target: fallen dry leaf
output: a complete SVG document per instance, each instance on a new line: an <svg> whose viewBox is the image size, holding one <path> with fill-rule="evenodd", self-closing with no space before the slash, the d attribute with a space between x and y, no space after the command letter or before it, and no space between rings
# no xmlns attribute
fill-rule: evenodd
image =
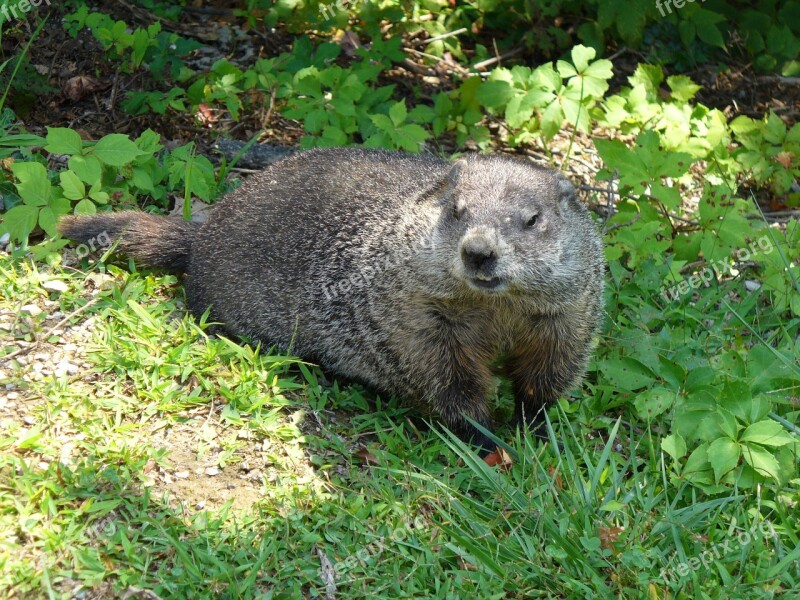
<svg viewBox="0 0 800 600"><path fill-rule="evenodd" d="M621 527L611 527L609 528L599 528L599 536L602 548L610 550L614 553L616 549L611 545L619 541L619 534L625 530Z"/></svg>
<svg viewBox="0 0 800 600"><path fill-rule="evenodd" d="M552 479L555 487L560 490L564 489L563 479L560 474L556 473L556 468L552 465L548 467L548 473Z"/></svg>
<svg viewBox="0 0 800 600"><path fill-rule="evenodd" d="M92 77L83 75L78 75L67 80L62 87L62 92L65 97L74 102L76 102L83 98L86 94L94 92L103 88L104 84Z"/></svg>
<svg viewBox="0 0 800 600"><path fill-rule="evenodd" d="M367 448L362 448L355 452L355 456L360 459L359 463L363 465L378 465L379 463L377 457L370 452Z"/></svg>
<svg viewBox="0 0 800 600"><path fill-rule="evenodd" d="M499 448L495 451L483 458L487 465L491 467L499 466L501 470L508 472L513 464L513 462L511 458L505 450Z"/></svg>
<svg viewBox="0 0 800 600"><path fill-rule="evenodd" d="M785 168L789 169L792 164L794 156L791 152L779 152L773 159L780 164Z"/></svg>

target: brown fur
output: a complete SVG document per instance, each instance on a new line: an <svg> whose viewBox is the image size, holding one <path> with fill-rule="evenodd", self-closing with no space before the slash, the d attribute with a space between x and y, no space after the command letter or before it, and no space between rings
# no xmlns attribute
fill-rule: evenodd
<svg viewBox="0 0 800 600"><path fill-rule="evenodd" d="M601 237L585 208L576 199L572 185L559 174L524 161L497 156L471 156L451 163L437 158L376 151L339 149L302 152L260 171L221 201L203 226L137 213L70 218L61 225L65 235L84 241L106 229L122 250L150 266L187 271L186 288L190 308L198 316L211 307L211 320L224 323L225 329L292 352L347 378L361 381L382 393L398 395L431 406L449 428L487 450L491 442L465 419L466 415L488 429L491 425L488 400L494 386L492 363L506 355L505 372L513 381L519 423L532 424L541 410L581 379L601 317L604 265Z"/></svg>

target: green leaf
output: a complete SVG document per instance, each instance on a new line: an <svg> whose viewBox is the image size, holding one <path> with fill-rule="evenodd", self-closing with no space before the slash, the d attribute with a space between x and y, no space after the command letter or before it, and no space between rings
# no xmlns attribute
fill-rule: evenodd
<svg viewBox="0 0 800 600"><path fill-rule="evenodd" d="M556 66L558 73L564 79L576 76L578 72L574 66L568 62L563 60L557 60Z"/></svg>
<svg viewBox="0 0 800 600"><path fill-rule="evenodd" d="M755 444L746 443L742 447L742 452L746 461L755 471L764 476L771 477L777 481L779 478L780 468L778 463L774 456L767 450Z"/></svg>
<svg viewBox="0 0 800 600"><path fill-rule="evenodd" d="M393 138L399 147L410 152L419 152L422 144L429 136L428 132L418 124L407 124L398 128Z"/></svg>
<svg viewBox="0 0 800 600"><path fill-rule="evenodd" d="M102 164L95 156L89 155L87 156L72 156L69 160L68 165L70 170L74 172L81 180L87 184L92 185L100 181L102 174Z"/></svg>
<svg viewBox="0 0 800 600"><path fill-rule="evenodd" d="M48 236L54 237L58 235L58 232L56 227L57 221L57 216L49 206L41 208L38 217L38 225L44 230Z"/></svg>
<svg viewBox="0 0 800 600"><path fill-rule="evenodd" d="M68 128L55 128L47 127L47 132L45 150L52 153L61 154L80 155L83 150L83 143L79 134L75 131Z"/></svg>
<svg viewBox="0 0 800 600"><path fill-rule="evenodd" d="M597 139L595 143L595 147L606 165L612 170L617 169L626 182L637 190L642 192L650 178L647 166L637 153L632 152L624 143L618 140L603 140Z"/></svg>
<svg viewBox="0 0 800 600"><path fill-rule="evenodd" d="M600 508L600 510L611 512L619 511L624 509L625 505L621 502L617 500L609 500L603 504Z"/></svg>
<svg viewBox="0 0 800 600"><path fill-rule="evenodd" d="M616 28L624 41L631 46L638 46L642 38L642 34L647 23L647 3L625 0L614 0L614 4L618 6L615 22Z"/></svg>
<svg viewBox="0 0 800 600"><path fill-rule="evenodd" d="M505 107L511 99L513 95L512 87L505 81L494 81L490 80L482 83L478 89L476 95L477 100L485 107L492 108L501 109Z"/></svg>
<svg viewBox="0 0 800 600"><path fill-rule="evenodd" d="M716 24L726 19L718 13L703 9L698 9L692 16L692 20L696 27L696 33L700 40L712 46L715 46L725 50L725 46L722 34Z"/></svg>
<svg viewBox="0 0 800 600"><path fill-rule="evenodd" d="M720 407L715 416L715 421L721 431L731 439L737 439L739 427L738 423L734 415L729 411Z"/></svg>
<svg viewBox="0 0 800 600"><path fill-rule="evenodd" d="M594 48L588 47L581 45L577 45L572 48L571 54L572 60L578 73L583 73L587 69L589 62L595 58L596 52Z"/></svg>
<svg viewBox="0 0 800 600"><path fill-rule="evenodd" d="M71 200L81 200L85 195L85 186L78 176L73 172L68 170L60 173L59 175L62 189L65 197Z"/></svg>
<svg viewBox="0 0 800 600"><path fill-rule="evenodd" d="M671 90L673 99L685 102L687 102L692 99L701 88L701 87L693 82L688 76L681 75L667 77L667 83Z"/></svg>
<svg viewBox="0 0 800 600"><path fill-rule="evenodd" d="M698 25L696 32L698 37L707 44L718 47L724 50L725 48L724 40L722 34L716 25Z"/></svg>
<svg viewBox="0 0 800 600"><path fill-rule="evenodd" d="M674 403L676 396L676 392L662 387L655 387L639 394L635 400L634 405L640 417L650 420L669 409Z"/></svg>
<svg viewBox="0 0 800 600"><path fill-rule="evenodd" d="M407 110L406 105L404 100L401 100L393 105L389 110L389 116L391 120L395 127L398 127L405 122L407 114Z"/></svg>
<svg viewBox="0 0 800 600"><path fill-rule="evenodd" d="M135 142L137 146L143 153L152 155L161 150L163 147L160 143L160 134L157 133L150 129L147 129L137 138Z"/></svg>
<svg viewBox="0 0 800 600"><path fill-rule="evenodd" d="M768 446L782 446L797 441L787 432L783 428L780 424L772 420L762 420L747 427L741 437L741 442L753 442Z"/></svg>
<svg viewBox="0 0 800 600"><path fill-rule="evenodd" d="M102 162L111 166L122 166L128 164L134 160L142 153L136 144L123 134L110 134L105 136L97 142L93 149L93 155Z"/></svg>
<svg viewBox="0 0 800 600"><path fill-rule="evenodd" d="M708 443L703 443L696 448L690 455L682 470L682 475L688 479L702 480L705 471L709 471L710 467L708 460Z"/></svg>
<svg viewBox="0 0 800 600"><path fill-rule="evenodd" d="M89 215L96 214L96 206L91 200L87 199L83 199L75 205L74 214L79 215Z"/></svg>
<svg viewBox="0 0 800 600"><path fill-rule="evenodd" d="M676 460L685 456L687 449L686 443L683 437L677 434L670 434L662 440L661 445L662 449L674 459Z"/></svg>
<svg viewBox="0 0 800 600"><path fill-rule="evenodd" d="M88 195L95 203L102 204L106 204L109 199L109 194L101 190L100 185L96 184L91 187Z"/></svg>
<svg viewBox="0 0 800 600"><path fill-rule="evenodd" d="M16 185L20 198L27 204L34 206L47 206L52 196L52 186L49 181L47 170L42 164L35 162L26 162L12 164L12 171L19 181Z"/></svg>
<svg viewBox="0 0 800 600"><path fill-rule="evenodd" d="M386 132L390 132L394 130L394 125L391 119L387 115L381 114L373 114L375 115L370 115L370 119L375 126L379 129Z"/></svg>
<svg viewBox="0 0 800 600"><path fill-rule="evenodd" d="M314 110L308 113L303 120L305 130L310 133L315 134L320 132L329 122L328 111L321 108L320 109Z"/></svg>
<svg viewBox="0 0 800 600"><path fill-rule="evenodd" d="M637 360L629 357L619 359L608 359L601 361L598 366L600 370L609 381L619 389L632 391L640 389L648 385L654 381L655 377L650 369Z"/></svg>
<svg viewBox="0 0 800 600"><path fill-rule="evenodd" d="M20 204L12 208L3 215L3 221L0 225L0 233L8 232L11 238L20 242L25 242L28 236L36 226L38 218L39 208L36 206L24 204Z"/></svg>
<svg viewBox="0 0 800 600"><path fill-rule="evenodd" d="M728 438L719 438L709 445L707 454L714 473L716 483L728 472L735 468L738 464L741 452L738 444L734 441Z"/></svg>
<svg viewBox="0 0 800 600"><path fill-rule="evenodd" d="M771 111L766 121L766 125L764 129L764 138L768 141L774 144L782 144L787 134L787 130L786 126L780 117L775 113Z"/></svg>

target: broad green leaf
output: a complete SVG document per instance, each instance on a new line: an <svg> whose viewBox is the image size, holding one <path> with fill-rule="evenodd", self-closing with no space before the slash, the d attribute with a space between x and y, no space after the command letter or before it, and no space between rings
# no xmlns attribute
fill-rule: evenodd
<svg viewBox="0 0 800 600"><path fill-rule="evenodd" d="M696 448L689 456L682 470L682 475L687 478L698 477L702 478L702 474L706 471L710 471L710 465L708 461L708 443L703 443Z"/></svg>
<svg viewBox="0 0 800 600"><path fill-rule="evenodd" d="M12 208L3 215L3 221L0 225L0 234L8 232L11 238L19 242L25 242L28 236L35 227L38 219L39 207L25 204L21 204Z"/></svg>
<svg viewBox="0 0 800 600"><path fill-rule="evenodd" d="M754 397L750 397L750 390L748 385L743 383L742 385L747 388L747 393L735 398L730 397L723 402L724 406L730 410L735 415L747 423L752 423L762 419L773 409L774 403L769 394L759 394Z"/></svg>
<svg viewBox="0 0 800 600"><path fill-rule="evenodd" d="M61 154L80 155L83 149L83 143L78 133L72 129L66 128L55 128L47 127L47 132L45 150L52 153Z"/></svg>
<svg viewBox="0 0 800 600"><path fill-rule="evenodd" d="M47 206L52 196L52 186L49 181L46 168L42 164L35 162L19 162L12 165L12 171L19 181L16 185L20 198L27 204L34 206Z"/></svg>
<svg viewBox="0 0 800 600"><path fill-rule="evenodd" d="M670 434L662 440L661 445L662 449L674 459L676 460L685 456L687 449L686 443L683 437L677 434Z"/></svg>
<svg viewBox="0 0 800 600"><path fill-rule="evenodd" d="M574 65L579 73L583 73L587 69L589 62L595 58L596 54L596 50L592 47L588 47L579 44L573 47L571 51L571 57Z"/></svg>
<svg viewBox="0 0 800 600"><path fill-rule="evenodd" d="M71 200L81 200L85 195L85 188L84 184L74 172L68 170L60 173L59 175L62 189L65 197Z"/></svg>
<svg viewBox="0 0 800 600"><path fill-rule="evenodd" d="M792 443L796 441L780 424L772 420L763 420L752 424L746 428L741 437L741 442L754 442L762 445L771 446L781 446Z"/></svg>
<svg viewBox="0 0 800 600"><path fill-rule="evenodd" d="M109 193L102 191L99 184L95 184L97 185L93 185L89 191L89 196L95 203L100 204L106 204L109 199Z"/></svg>
<svg viewBox="0 0 800 600"><path fill-rule="evenodd" d="M58 233L56 226L57 222L57 216L49 206L44 206L40 211L38 217L38 223L48 236L55 237Z"/></svg>
<svg viewBox="0 0 800 600"><path fill-rule="evenodd" d="M123 166L135 160L141 153L141 151L136 144L125 135L121 134L109 134L100 139L96 144L92 150L94 156L102 162L111 166Z"/></svg>
<svg viewBox="0 0 800 600"><path fill-rule="evenodd" d="M568 62L563 60L557 60L556 67L559 74L564 79L573 77L579 74L574 66Z"/></svg>
<svg viewBox="0 0 800 600"><path fill-rule="evenodd" d="M135 186L141 190L151 193L155 193L154 184L150 173L147 169L140 167L134 167L131 180Z"/></svg>
<svg viewBox="0 0 800 600"><path fill-rule="evenodd" d="M625 357L621 359L607 359L600 362L598 366L602 374L614 385L619 389L632 391L640 389L652 383L655 379L652 371L638 360L629 357Z"/></svg>
<svg viewBox="0 0 800 600"><path fill-rule="evenodd" d="M639 394L634 403L636 409L639 416L647 420L650 420L669 409L674 403L676 396L676 392L662 387L657 387L647 390Z"/></svg>
<svg viewBox="0 0 800 600"><path fill-rule="evenodd" d="M384 114L373 114L375 115L370 115L370 119L375 126L379 129L383 131L390 132L394 129L394 124L388 116Z"/></svg>
<svg viewBox="0 0 800 600"><path fill-rule="evenodd" d="M723 433L731 439L737 439L739 426L735 417L730 411L720 407L717 412L715 420L721 431Z"/></svg>
<svg viewBox="0 0 800 600"><path fill-rule="evenodd" d="M609 500L603 504L600 508L600 510L611 512L622 510L625 508L625 505L621 502L617 500Z"/></svg>
<svg viewBox="0 0 800 600"><path fill-rule="evenodd" d="M738 464L740 456L740 447L736 442L728 438L723 437L714 441L709 445L707 455L710 463L714 472L715 479L717 482L728 472L735 468Z"/></svg>
<svg viewBox="0 0 800 600"><path fill-rule="evenodd" d="M673 99L685 102L689 102L702 87L693 82L689 77L682 75L675 75L667 78L667 83L671 90Z"/></svg>
<svg viewBox="0 0 800 600"><path fill-rule="evenodd" d="M91 200L87 199L83 199L77 203L74 209L74 214L79 215L83 214L86 215L96 214L96 206Z"/></svg>
<svg viewBox="0 0 800 600"><path fill-rule="evenodd" d="M164 147L160 143L160 134L157 133L150 129L146 129L135 141L135 142L139 149L145 154L153 155Z"/></svg>
<svg viewBox="0 0 800 600"><path fill-rule="evenodd" d="M69 160L68 165L70 170L74 172L81 180L87 184L92 185L100 181L102 176L102 164L95 156L89 155L87 156L72 156Z"/></svg>
<svg viewBox="0 0 800 600"><path fill-rule="evenodd" d="M747 463L751 465L755 471L764 476L779 480L780 469L777 461L773 455L767 450L760 446L751 443L747 443L742 445L742 453Z"/></svg>
<svg viewBox="0 0 800 600"><path fill-rule="evenodd" d="M622 0L624 7L619 13L616 22L616 26L622 37L629 45L638 46L647 21L646 9L644 4L640 2L631 2L627 0Z"/></svg>
<svg viewBox="0 0 800 600"><path fill-rule="evenodd" d="M492 108L501 109L506 106L513 96L513 90L507 81L490 81L483 82L477 91L476 96L477 100L485 107Z"/></svg>
<svg viewBox="0 0 800 600"><path fill-rule="evenodd" d="M407 110L406 105L404 100L401 100L393 105L389 110L389 116L391 120L395 127L398 127L404 123L406 119L407 114Z"/></svg>

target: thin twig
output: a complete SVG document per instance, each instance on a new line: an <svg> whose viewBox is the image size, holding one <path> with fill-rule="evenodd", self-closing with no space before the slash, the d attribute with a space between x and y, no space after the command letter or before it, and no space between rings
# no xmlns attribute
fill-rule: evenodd
<svg viewBox="0 0 800 600"><path fill-rule="evenodd" d="M782 84L787 85L800 85L800 77L786 77L774 75L765 75L757 78L757 81L768 82L773 82Z"/></svg>
<svg viewBox="0 0 800 600"><path fill-rule="evenodd" d="M463 73L467 73L467 69L460 65L449 61L443 58L411 48L404 48L405 51L412 53L415 55L431 59L436 61L444 65L451 70Z"/></svg>
<svg viewBox="0 0 800 600"><path fill-rule="evenodd" d="M434 42L438 41L467 32L467 28L466 27L453 31L430 38L421 40L416 40L412 43L415 45L427 45Z"/></svg>
<svg viewBox="0 0 800 600"><path fill-rule="evenodd" d="M473 67L474 69L479 71L504 60L510 58L519 54L525 50L521 47L518 47L501 55L493 57L475 64Z"/></svg>

